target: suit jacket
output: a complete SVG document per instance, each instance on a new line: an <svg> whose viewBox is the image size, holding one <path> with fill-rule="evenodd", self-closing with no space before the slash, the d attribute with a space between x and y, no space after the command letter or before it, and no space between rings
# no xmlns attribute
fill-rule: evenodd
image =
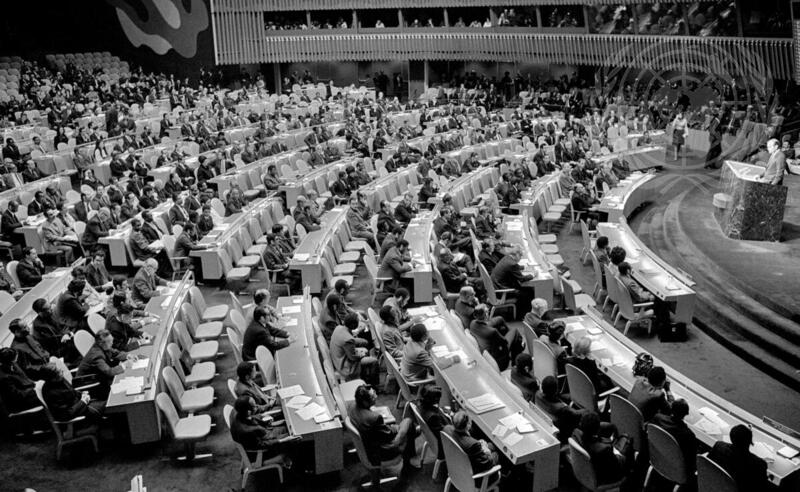
<svg viewBox="0 0 800 492"><path fill-rule="evenodd" d="M691 477L696 470L697 441L694 434L685 422L669 415L657 413L650 423L660 426L675 438L682 452L688 473Z"/></svg>
<svg viewBox="0 0 800 492"><path fill-rule="evenodd" d="M15 230L23 225L21 223L14 213L9 210L3 212L0 222L2 226L2 236L4 240L14 243L20 243L22 237L14 233Z"/></svg>
<svg viewBox="0 0 800 492"><path fill-rule="evenodd" d="M415 213L413 209L405 204L406 203L400 202L396 207L394 211L394 215L396 220L400 222L407 223L414 217Z"/></svg>
<svg viewBox="0 0 800 492"><path fill-rule="evenodd" d="M127 358L127 354L112 348L106 351L95 343L89 350L83 358L78 368L77 376L95 376L99 382L109 387L113 381L115 375L123 372L124 368L119 363Z"/></svg>
<svg viewBox="0 0 800 492"><path fill-rule="evenodd" d="M169 218L171 225L179 225L183 226L189 219L187 212L183 208L173 204L168 213Z"/></svg>
<svg viewBox="0 0 800 492"><path fill-rule="evenodd" d="M159 277L155 274L149 275L143 267L137 271L133 281L132 292L132 299L136 302L145 304L153 297L159 295L155 288L158 286L167 284L166 280Z"/></svg>
<svg viewBox="0 0 800 492"><path fill-rule="evenodd" d="M86 323L85 315L89 307L83 303L73 294L69 292L63 292L58 298L56 305L56 312L61 322L73 331L78 328L83 327Z"/></svg>
<svg viewBox="0 0 800 492"><path fill-rule="evenodd" d="M708 457L728 472L736 483L740 491L748 491L767 490L767 465L766 461L747 450L742 451L735 448L732 444L722 441L718 441L712 448Z"/></svg>
<svg viewBox="0 0 800 492"><path fill-rule="evenodd" d="M163 234L157 227L155 223L147 222L143 222L141 231L144 236L151 242L160 239Z"/></svg>
<svg viewBox="0 0 800 492"><path fill-rule="evenodd" d="M11 347L17 351L18 355L17 364L28 374L34 373L50 362L49 361L50 355L32 335L28 335L23 338L16 336L12 339Z"/></svg>
<svg viewBox="0 0 800 492"><path fill-rule="evenodd" d="M356 353L355 349L359 347L366 347L367 343L364 339L354 337L348 328L340 324L333 332L330 343L330 352L332 361L334 368L342 374L348 381L360 377L360 362L361 358Z"/></svg>
<svg viewBox="0 0 800 492"><path fill-rule="evenodd" d="M509 256L504 256L497 264L491 272L491 277L496 288L504 288L521 289L523 283L533 277L522 273L523 267L517 263Z"/></svg>
<svg viewBox="0 0 800 492"><path fill-rule="evenodd" d="M21 287L32 287L38 284L42 280L42 276L45 270L43 264L40 266L29 263L28 260L22 259L17 266L17 275L20 281Z"/></svg>
<svg viewBox="0 0 800 492"><path fill-rule="evenodd" d="M99 238L108 236L109 232L106 223L101 220L98 215L88 221L86 228L81 239L83 245L90 249L98 243Z"/></svg>
<svg viewBox="0 0 800 492"><path fill-rule="evenodd" d="M785 154L778 149L769 158L766 169L762 178L767 182L773 185L782 185L786 167L786 159Z"/></svg>
<svg viewBox="0 0 800 492"><path fill-rule="evenodd" d="M666 392L662 389L653 387L645 378L639 377L635 383L628 398L641 412L645 422L649 422L657 413L670 414L670 404Z"/></svg>
<svg viewBox="0 0 800 492"><path fill-rule="evenodd" d="M274 406L275 400L271 398L256 384L251 380L247 385L240 380L236 382L235 390L236 396L250 396L255 402L257 407L255 412L258 413L268 410Z"/></svg>
<svg viewBox="0 0 800 492"><path fill-rule="evenodd" d="M496 361L501 370L505 370L508 366L510 362L510 354L507 340L503 337L497 329L489 325L487 321L472 320L469 326L469 331L474 337L478 343L480 352L487 351Z"/></svg>
<svg viewBox="0 0 800 492"><path fill-rule="evenodd" d="M403 273L411 271L412 267L398 250L396 246L394 246L387 251L382 260L379 271L378 276L382 278L392 278L389 288L394 289L398 288L400 279Z"/></svg>
<svg viewBox="0 0 800 492"><path fill-rule="evenodd" d="M15 362L9 368L5 369L0 368L0 398L5 409L9 412L17 412L39 406L41 405L35 392L34 388L35 384Z"/></svg>
<svg viewBox="0 0 800 492"><path fill-rule="evenodd" d="M141 334L130 325L121 321L116 313L107 318L105 328L107 330L112 334L113 338L112 348L121 351L127 350L131 339L138 338Z"/></svg>
<svg viewBox="0 0 800 492"><path fill-rule="evenodd" d="M148 240L141 230L139 231L131 231L129 239L131 248L131 253L136 260L145 260L154 257L155 253L147 248L152 241Z"/></svg>
<svg viewBox="0 0 800 492"><path fill-rule="evenodd" d="M198 219L197 228L201 235L205 235L206 234L213 229L215 225L214 225L212 217L205 217L201 215Z"/></svg>
<svg viewBox="0 0 800 492"><path fill-rule="evenodd" d="M410 341L403 346L403 354L401 364L401 369L403 376L409 379L425 379L433 370L433 361L428 351L424 345L414 341Z"/></svg>
<svg viewBox="0 0 800 492"><path fill-rule="evenodd" d="M353 402L347 402L347 413L351 421L358 431L364 444L367 455L373 465L379 465L381 461L389 460L399 455L401 451L393 442L397 434L395 429L385 424L382 416L370 409L366 409L359 407Z"/></svg>
<svg viewBox="0 0 800 492"><path fill-rule="evenodd" d="M457 431L452 425L447 425L443 431L454 438L455 441L468 456L473 469L473 473L479 473L490 469L495 463L491 454L485 451L480 441L474 438L466 432Z"/></svg>
<svg viewBox="0 0 800 492"><path fill-rule="evenodd" d="M288 337L288 333L282 330L268 326L264 326L253 320L246 330L243 339L242 355L244 360L255 360L255 355L257 347L262 345L268 348L273 355L276 351L289 345Z"/></svg>
<svg viewBox="0 0 800 492"><path fill-rule="evenodd" d="M63 349L61 338L68 332L60 322L53 315L43 316L39 313L33 321L33 326L32 335L37 340L44 350L55 356L60 356Z"/></svg>

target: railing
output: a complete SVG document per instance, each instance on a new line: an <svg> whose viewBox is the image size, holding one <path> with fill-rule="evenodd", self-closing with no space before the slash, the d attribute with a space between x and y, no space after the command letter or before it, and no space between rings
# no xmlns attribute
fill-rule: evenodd
<svg viewBox="0 0 800 492"><path fill-rule="evenodd" d="M457 29L441 28L438 33L426 28L423 33L393 32L366 34L331 34L327 31L278 31L279 35L264 32L259 13L216 13L213 18L216 35L215 55L218 64L335 61L396 60L507 61L643 68L650 70L683 70L695 72L747 74L759 78L789 79L793 76L792 40L786 39L669 36L546 34L501 33L501 28L491 29L492 32L461 32ZM236 24L243 18L245 24Z"/></svg>
<svg viewBox="0 0 800 492"><path fill-rule="evenodd" d="M610 5L631 4L649 4L656 3L660 0L215 0L214 3L218 9L245 9L267 11L335 10L358 9L427 8L458 7L511 7L530 6L591 5L606 4ZM672 0L672 3L692 3L697 0Z"/></svg>

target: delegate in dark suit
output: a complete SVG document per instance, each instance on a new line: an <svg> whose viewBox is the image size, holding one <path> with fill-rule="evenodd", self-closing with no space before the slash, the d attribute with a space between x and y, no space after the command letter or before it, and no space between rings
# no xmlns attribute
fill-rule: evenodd
<svg viewBox="0 0 800 492"><path fill-rule="evenodd" d="M740 491L748 491L767 490L767 465L766 461L752 453L747 449L738 449L733 444L722 441L717 441L707 456L729 473L736 483Z"/></svg>
<svg viewBox="0 0 800 492"><path fill-rule="evenodd" d="M276 351L289 345L288 335L285 331L263 325L254 320L249 325L245 332L243 339L242 356L245 361L255 360L255 355L257 347L262 345L268 348L273 355ZM273 334L273 330L280 333L280 335Z"/></svg>
<svg viewBox="0 0 800 492"><path fill-rule="evenodd" d="M762 178L766 182L773 185L782 185L786 167L786 158L784 153L780 149L776 149L770 156L766 169Z"/></svg>

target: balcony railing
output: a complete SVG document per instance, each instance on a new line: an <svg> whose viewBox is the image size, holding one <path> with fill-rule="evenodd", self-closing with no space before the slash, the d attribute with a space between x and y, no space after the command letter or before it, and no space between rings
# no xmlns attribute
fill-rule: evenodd
<svg viewBox="0 0 800 492"><path fill-rule="evenodd" d="M354 34L352 30L285 31L266 32L259 18L238 14L214 16L216 61L220 64L337 61L396 60L511 61L531 63L637 67L655 70L670 70L705 71L716 74L749 72L776 79L787 79L793 76L792 43L791 39L765 39L720 37L710 38L666 36L573 34L505 33L503 28L488 29L484 32L465 32L459 29L411 29L398 30L368 29L369 34Z"/></svg>
<svg viewBox="0 0 800 492"><path fill-rule="evenodd" d="M218 11L244 9L249 10L272 11L335 10L366 9L423 8L462 7L499 7L573 5L591 5L606 4L610 5L633 4L649 4L656 3L660 0L212 0ZM671 0L672 3L691 3L698 0Z"/></svg>

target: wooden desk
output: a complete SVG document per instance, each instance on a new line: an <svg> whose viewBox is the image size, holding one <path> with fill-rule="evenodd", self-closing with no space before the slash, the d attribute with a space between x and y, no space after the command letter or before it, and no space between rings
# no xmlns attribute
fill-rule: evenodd
<svg viewBox="0 0 800 492"><path fill-rule="evenodd" d="M660 166L663 166L666 161L666 151L664 146L654 145L641 147L633 149L621 151L599 156L592 159L598 164L617 159L623 160L629 164L631 171L641 171Z"/></svg>
<svg viewBox="0 0 800 492"><path fill-rule="evenodd" d="M337 407L323 371L316 345L311 320L312 310L310 296L306 294L302 296L284 297L278 298L276 307L289 322L285 329L297 339L289 345L277 351L275 355L277 380L280 387L301 386L304 394L326 409L332 420L317 424L314 419L303 420L294 409L287 407L286 401L281 400L284 416L290 434L302 436L304 442L311 442L314 449L315 473L319 475L343 469L343 435L341 422L337 415Z"/></svg>
<svg viewBox="0 0 800 492"><path fill-rule="evenodd" d="M148 359L146 366L134 369L130 363L125 363L125 371L114 378L114 384L120 383L123 379L133 377L142 378L143 384L141 393L129 395L124 391L115 393L113 384L106 405L106 414L120 414L126 421L132 445L158 441L161 439L161 416L155 401L156 394L165 390L161 375L162 368L170 364L166 348L172 340L172 326L179 316L180 307L188 298L189 289L195 284L190 271L175 285L174 290L170 295L161 295L150 299L144 311L159 318L145 325L143 330L151 336L152 343L138 348L130 353Z"/></svg>
<svg viewBox="0 0 800 492"><path fill-rule="evenodd" d="M133 219L128 219L119 225L113 232L109 231L109 235L98 239L98 243L108 246L111 265L115 267L124 267L130 264L126 242L128 241L132 228L131 223ZM154 218L161 217L169 228L170 225L168 214L169 209L174 205L171 199L150 210ZM140 213L137 217L141 217Z"/></svg>
<svg viewBox="0 0 800 492"><path fill-rule="evenodd" d="M696 294L691 287L695 285L694 281L686 274L669 265L654 253L637 237L625 222L619 223L601 223L597 225L598 234L609 238L609 247L619 246L623 247L627 253L626 260L632 267L632 275L641 285L660 299L675 304L675 321L691 324L694 308L696 301Z"/></svg>
<svg viewBox="0 0 800 492"><path fill-rule="evenodd" d="M553 306L553 278L550 272L554 267L548 260L530 231L529 217L526 212L521 215L511 216L503 216L504 234L504 241L513 245L521 245L523 257L520 262L524 269L523 274L535 275L533 279L525 282L524 286L533 288L536 297L546 300L549 306Z"/></svg>
<svg viewBox="0 0 800 492"><path fill-rule="evenodd" d="M459 322L450 315L440 297L437 297L435 306L408 309L411 316L423 316L429 335L435 342L436 346L446 346L449 352L460 352L461 361L447 368L436 354L432 353L437 381L443 389L443 400L449 402L451 394L460 408L466 411L473 423L479 427L503 454L515 465L526 464L533 469L533 491L539 492L555 488L558 484L558 477L560 444L554 435L555 430L551 420L522 398L521 394L501 375L495 371L469 342ZM534 428L534 432L520 434L522 439L511 446L492 433L501 420L516 413L522 414ZM488 393L494 395L504 406L478 414L468 400Z"/></svg>
<svg viewBox="0 0 800 492"><path fill-rule="evenodd" d="M433 236L433 222L440 214L441 205L437 204L432 211L420 211L418 215L410 221L404 235L409 244L409 250L412 260L412 270L403 274L403 278L413 278L413 294L415 303L430 303L433 299L433 280L430 242Z"/></svg>
<svg viewBox="0 0 800 492"><path fill-rule="evenodd" d="M305 237L297 246L289 263L290 270L300 270L303 286L310 288L311 293L318 294L322 289L322 271L320 260L333 235L339 233L339 228L343 226L349 206L332 208L324 214L320 220L321 229L310 232Z"/></svg>
<svg viewBox="0 0 800 492"><path fill-rule="evenodd" d="M719 440L730 442L728 434L731 427L738 424L748 425L752 429L754 446L750 450L767 458L769 481L785 490L796 490L800 479L800 458L787 459L773 452L785 446L800 450L800 440L764 423L762 419L739 408L708 389L699 385L662 361L655 359L654 363L666 369L674 399L683 398L689 403L690 413L685 420L700 442L710 447ZM580 337L587 336L592 339L592 356L601 370L618 386L630 393L635 380L632 374L632 368L637 354L646 351L604 320L602 315L593 308L588 308L585 315L565 318L567 339L574 344ZM716 425L703 414L719 417L724 425ZM762 443L774 449L768 455L758 443Z"/></svg>
<svg viewBox="0 0 800 492"><path fill-rule="evenodd" d="M270 197L266 197L252 201L243 212L223 218L222 223L218 225L202 238L198 243L211 245L208 249L191 251L189 256L200 258L202 278L206 280L216 280L226 277L219 255L219 250L232 238L237 237L243 228L248 228L251 220L255 218L263 226L267 218L270 224L275 223L276 208L280 207L277 201ZM241 246L247 248L250 244ZM251 238L255 241L258 238Z"/></svg>
<svg viewBox="0 0 800 492"><path fill-rule="evenodd" d="M619 182L618 186L610 189L604 194L598 207L598 211L608 213L608 222L618 222L620 218L629 216L644 203L651 199L656 190L654 181L655 175L648 173L643 174L636 172L625 179Z"/></svg>

